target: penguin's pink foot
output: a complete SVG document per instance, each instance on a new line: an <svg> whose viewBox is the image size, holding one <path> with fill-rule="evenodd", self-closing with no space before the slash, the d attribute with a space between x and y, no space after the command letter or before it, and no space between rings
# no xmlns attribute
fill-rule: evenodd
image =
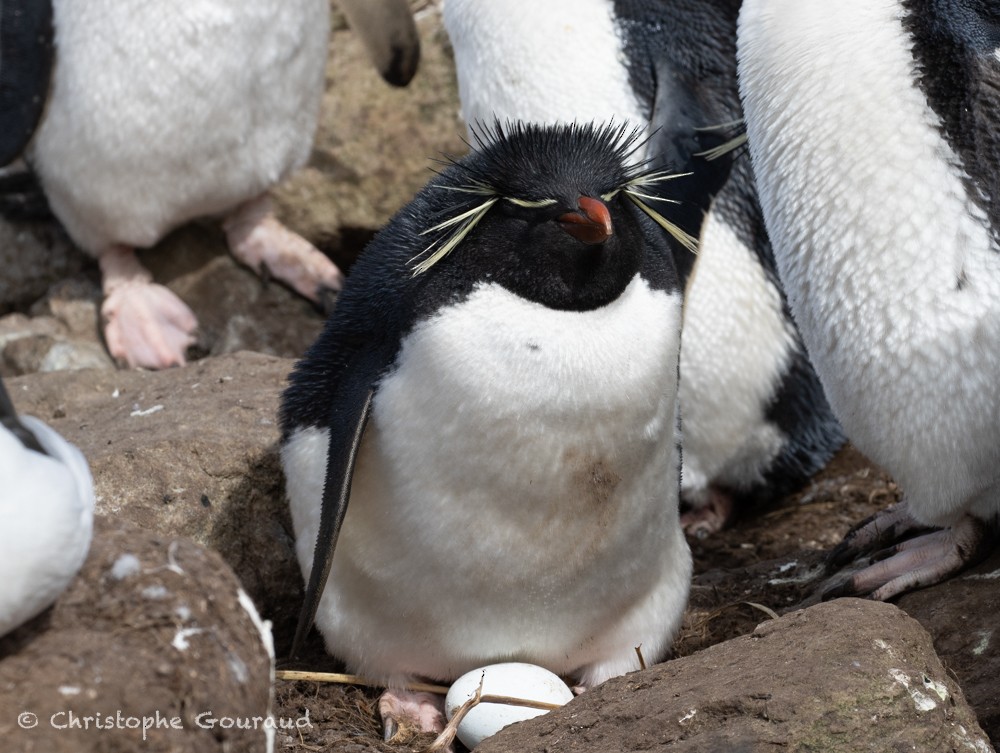
<svg viewBox="0 0 1000 753"><path fill-rule="evenodd" d="M189 307L167 288L152 282L150 273L142 267L131 248L116 245L102 253L99 258L103 279L104 300L101 309L106 344L112 357L130 367L157 369L184 365L186 349L195 342L194 334L198 324L197 319Z"/></svg>
<svg viewBox="0 0 1000 753"><path fill-rule="evenodd" d="M332 261L310 243L281 224L273 214L270 200L265 194L242 205L226 219L223 225L231 252L236 259L262 275L267 274L285 283L301 295L317 303L322 303L322 296L327 291L340 291L345 277Z"/></svg>
<svg viewBox="0 0 1000 753"><path fill-rule="evenodd" d="M910 516L905 502L875 514L851 530L831 554L827 565L828 569L838 569L857 557L889 544L893 544L870 555L868 566L823 591L822 600L845 596L867 596L871 599L885 601L905 592L940 583L986 556L992 549L996 539L996 526L967 514L950 528L939 529L901 541L904 536L929 530Z"/></svg>
<svg viewBox="0 0 1000 753"><path fill-rule="evenodd" d="M396 738L404 740L421 733L431 733L437 735L445 729L444 698L427 692L419 692L395 689L387 689L379 699L378 707L383 723L383 734L386 741Z"/></svg>
<svg viewBox="0 0 1000 753"><path fill-rule="evenodd" d="M723 529L732 517L734 506L733 495L715 487L709 487L705 504L682 512L680 518L681 527L687 535L701 539L705 538Z"/></svg>

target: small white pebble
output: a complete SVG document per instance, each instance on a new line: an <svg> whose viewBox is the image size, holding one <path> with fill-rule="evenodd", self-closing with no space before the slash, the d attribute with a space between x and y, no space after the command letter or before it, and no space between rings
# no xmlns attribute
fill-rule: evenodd
<svg viewBox="0 0 1000 753"><path fill-rule="evenodd" d="M168 594L167 589L161 585L154 585L144 588L141 593L143 597L152 600L163 600Z"/></svg>
<svg viewBox="0 0 1000 753"><path fill-rule="evenodd" d="M248 680L250 675L246 664L237 656L230 652L226 656L227 663L236 680L241 684L245 684Z"/></svg>
<svg viewBox="0 0 1000 753"><path fill-rule="evenodd" d="M132 575L138 574L141 570L141 564L138 558L132 554L122 554L115 562L112 566L110 572L111 577L117 580L121 580Z"/></svg>
<svg viewBox="0 0 1000 753"><path fill-rule="evenodd" d="M177 606L174 611L177 617L183 622L189 620L191 617L191 610L186 604L182 604Z"/></svg>
<svg viewBox="0 0 1000 753"><path fill-rule="evenodd" d="M81 690L78 686L71 686L66 685L58 687L59 693L65 696L74 696L80 694Z"/></svg>
<svg viewBox="0 0 1000 753"><path fill-rule="evenodd" d="M164 405L160 404L156 405L144 410L139 409L138 404L134 404L132 412L130 414L131 417L142 417L150 415L164 409Z"/></svg>
<svg viewBox="0 0 1000 753"><path fill-rule="evenodd" d="M183 652L189 647L188 637L204 632L204 628L182 628L176 633L171 645L176 649Z"/></svg>

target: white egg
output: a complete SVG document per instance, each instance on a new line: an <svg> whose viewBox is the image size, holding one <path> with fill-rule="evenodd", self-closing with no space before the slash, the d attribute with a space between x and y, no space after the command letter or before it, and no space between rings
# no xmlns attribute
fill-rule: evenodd
<svg viewBox="0 0 1000 753"><path fill-rule="evenodd" d="M504 663L489 666L471 671L457 679L450 688L445 701L446 716L450 720L458 708L475 694L482 679L483 685L483 695L497 695L563 705L574 697L572 691L558 676L548 670L536 665L521 663ZM463 744L470 749L508 725L544 714L545 710L515 705L487 703L480 703L469 712L458 726L457 735Z"/></svg>

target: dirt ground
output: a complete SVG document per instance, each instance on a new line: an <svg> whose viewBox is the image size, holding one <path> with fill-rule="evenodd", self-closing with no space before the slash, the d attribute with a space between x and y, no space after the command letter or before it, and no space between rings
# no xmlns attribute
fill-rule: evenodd
<svg viewBox="0 0 1000 753"><path fill-rule="evenodd" d="M763 509L745 511L726 529L710 537L689 540L694 560L695 575L684 623L674 647L675 657L685 657L709 646L748 633L768 616L756 604L783 613L813 600L823 577L816 577L825 555L852 525L899 497L895 482L854 449L846 446L808 487ZM406 753L421 751L429 739L416 739L404 744L388 745L382 742L376 706L379 690L327 684L278 681L276 697L280 716L296 716L309 709L313 727L297 738L279 736L277 749L292 751L334 750L352 753L367 751ZM319 671L344 671L324 650L315 632L300 666ZM288 636L276 636L279 653Z"/></svg>

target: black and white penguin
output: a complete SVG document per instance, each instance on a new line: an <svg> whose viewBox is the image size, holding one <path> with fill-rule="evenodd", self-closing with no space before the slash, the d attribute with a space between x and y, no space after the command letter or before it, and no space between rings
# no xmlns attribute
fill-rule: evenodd
<svg viewBox="0 0 1000 753"><path fill-rule="evenodd" d="M511 126L506 130L483 131L471 155L448 167L395 216L360 257L320 338L293 370L282 404L282 456L300 563L309 584L296 646L314 619L330 650L352 670L381 680L390 688L380 703L388 736L400 725L440 723L434 700L397 689L413 676L448 681L479 666L509 659L534 663L589 686L638 667L636 645L650 662L663 658L680 623L689 588L692 559L678 519L679 452L675 436L681 296L670 253L648 198L670 181L627 164L634 143L622 128Z"/></svg>
<svg viewBox="0 0 1000 753"><path fill-rule="evenodd" d="M310 154L322 96L329 34L329 0L184 0L151 3L138 0L49 0L54 11L55 65L42 119L25 156L37 174L52 211L80 247L98 258L103 276L105 339L111 354L131 366L159 368L183 363L197 325L193 311L168 289L154 283L135 255L134 248L152 246L170 230L197 216L221 216L233 256L257 271L265 269L306 297L317 301L324 290L340 288L343 275L323 253L276 221L265 191L304 163ZM342 0L349 18L356 21L386 79L404 84L414 72L420 43L406 0ZM0 88L16 79L9 96L29 105L3 110L0 131L13 124L20 135L43 77L34 60L51 51L39 38L40 23L6 24L8 10L22 0L4 1L0 42ZM30 51L29 66L18 56ZM8 32L18 44L8 45Z"/></svg>
<svg viewBox="0 0 1000 753"><path fill-rule="evenodd" d="M833 408L852 441L898 480L906 500L852 533L833 557L840 565L867 547L883 546L918 526L945 527L878 554L877 562L830 593L870 594L879 600L944 579L968 563L989 543L1000 509L1000 387L996 376L1000 351L1000 5L981 0L745 0L739 26L739 72L750 146L764 212L791 307Z"/></svg>
<svg viewBox="0 0 1000 753"><path fill-rule="evenodd" d="M684 515L686 528L699 534L719 529L730 516L733 504L774 498L795 489L822 467L843 442L843 433L832 415L791 318L775 269L748 160L725 149L742 116L736 76L736 26L740 0L552 0L545 2L445 0L444 18L455 52L463 116L469 124L496 116L544 123L602 121L624 122L651 135L647 149L635 156L692 176L679 183L669 218L699 240L697 254L674 242L677 267L686 286L680 393L683 437L682 496L695 510Z"/></svg>
<svg viewBox="0 0 1000 753"><path fill-rule="evenodd" d="M4 385L0 381L0 481L4 484L0 497L0 637L43 611L59 596L82 566L90 546L95 500L93 484L87 463L80 451L43 422L30 416L18 417Z"/></svg>

